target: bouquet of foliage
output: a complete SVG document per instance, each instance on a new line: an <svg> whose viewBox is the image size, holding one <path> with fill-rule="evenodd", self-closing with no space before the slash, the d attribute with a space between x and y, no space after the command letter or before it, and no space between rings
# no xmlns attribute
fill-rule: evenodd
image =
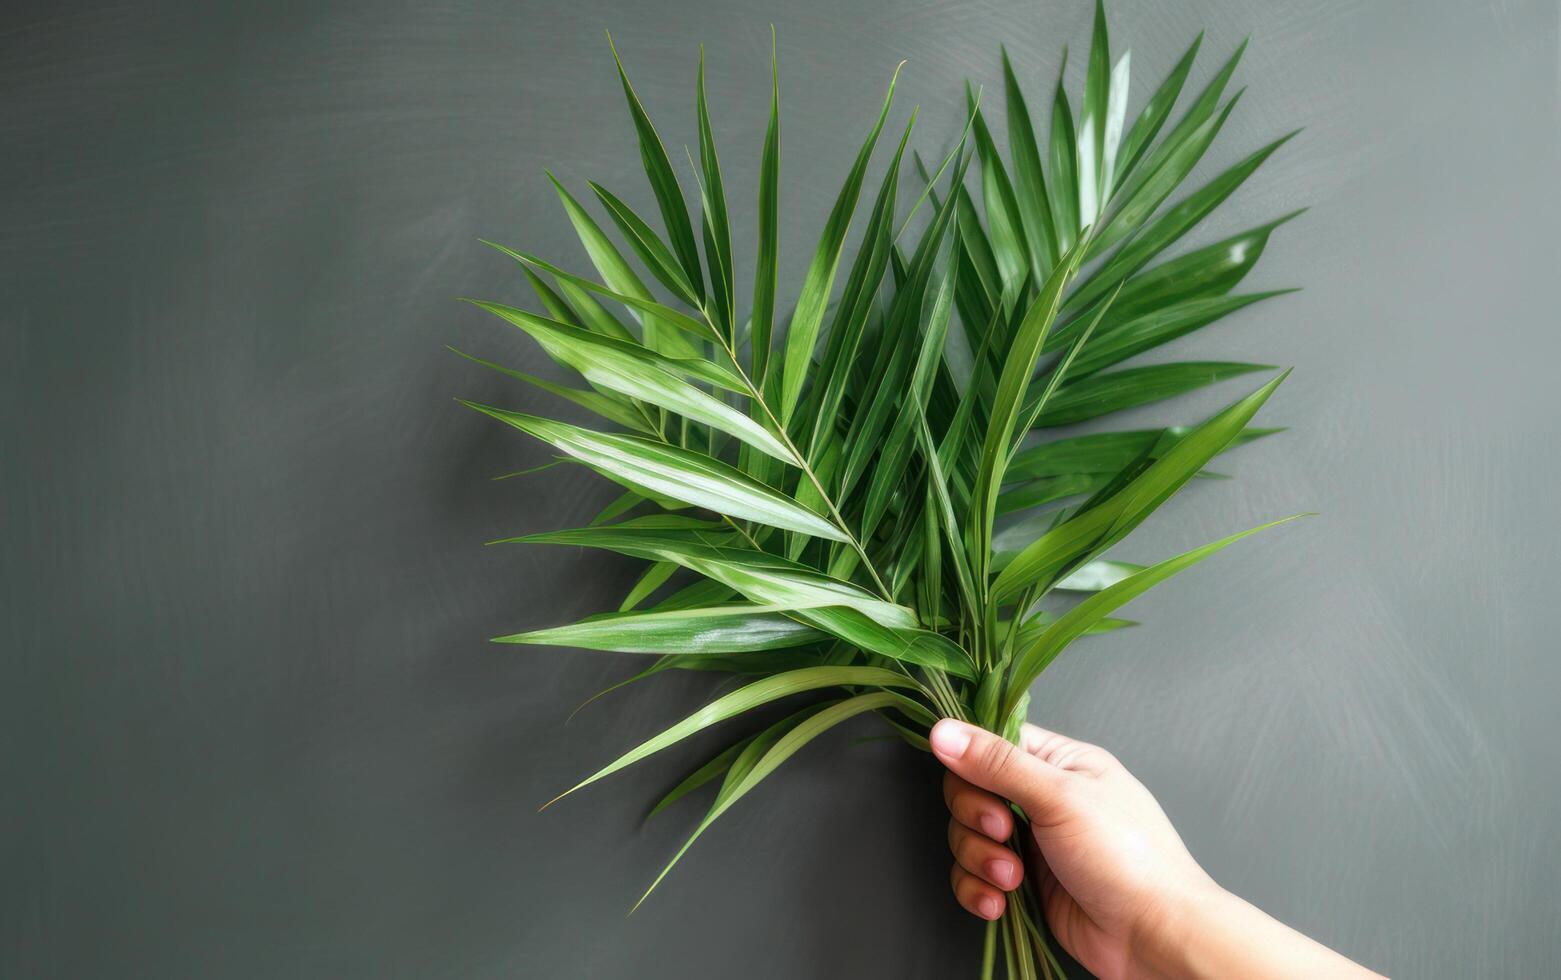
<svg viewBox="0 0 1561 980"><path fill-rule="evenodd" d="M756 272L746 313L740 313L725 185L707 105L702 56L696 82L698 231L671 159L619 61L618 70L661 221L659 230L603 186L589 188L616 236L563 184L553 183L595 271L584 275L496 244L519 264L545 312L477 303L530 335L550 358L582 377L584 387L562 386L480 360L601 417L600 429L467 402L619 484L625 491L588 526L510 540L606 549L647 562L619 609L574 623L498 639L645 655L650 665L629 680L672 669L736 674L736 688L619 757L575 786L577 790L715 724L776 700L807 694L798 711L724 750L677 785L657 808L715 782L714 799L682 850L793 754L840 722L871 711L915 748L940 716L955 716L1016 739L1033 682L1077 638L1130 624L1111 614L1147 589L1258 529L1247 530L1145 568L1103 556L1222 451L1271 431L1248 426L1282 375L1197 425L1046 438L1050 431L1268 367L1246 363L1176 362L1121 368L1117 365L1276 293L1234 293L1284 217L1169 260L1156 262L1289 137L1277 140L1165 207L1210 146L1241 94L1225 97L1239 49L1171 123L1200 42L1193 44L1128 125L1129 55L1112 62L1103 8L1099 8L1076 114L1059 78L1043 143L1005 52L1003 61L1009 160L1000 158L975 90L959 137L934 169L905 158L916 113L900 134L851 256L844 247L892 101L894 80L831 209L789 317L778 318L779 92L773 84L759 179ZM1011 978L1059 974L1034 895L1019 892L987 932L983 976L1002 958Z"/></svg>

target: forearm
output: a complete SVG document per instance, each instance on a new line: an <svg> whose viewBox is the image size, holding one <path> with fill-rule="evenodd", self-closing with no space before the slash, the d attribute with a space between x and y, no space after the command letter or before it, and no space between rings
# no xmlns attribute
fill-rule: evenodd
<svg viewBox="0 0 1561 980"><path fill-rule="evenodd" d="M1139 963L1143 976L1166 978L1336 978L1366 978L1379 976L1272 918L1251 904L1211 883L1173 908L1141 939Z"/></svg>

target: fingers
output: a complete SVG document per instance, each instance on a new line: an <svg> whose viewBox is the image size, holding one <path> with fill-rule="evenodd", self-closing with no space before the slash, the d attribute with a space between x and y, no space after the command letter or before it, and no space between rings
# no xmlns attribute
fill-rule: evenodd
<svg viewBox="0 0 1561 980"><path fill-rule="evenodd" d="M951 772L946 772L944 778L944 797L953 818L967 827L997 841L1006 841L1013 835L1013 818L1011 809L1003 800L988 792L978 788Z"/></svg>
<svg viewBox="0 0 1561 980"><path fill-rule="evenodd" d="M1019 748L998 735L953 719L943 719L932 729L929 740L934 753L949 770L969 783L1019 804L1033 819L1052 804L1070 775L1067 771Z"/></svg>
<svg viewBox="0 0 1561 980"><path fill-rule="evenodd" d="M1031 754L1041 756L1045 747L1050 740L1062 737L1056 733L1027 722L1021 726L1021 744L1024 749Z"/></svg>
<svg viewBox="0 0 1561 980"><path fill-rule="evenodd" d="M970 829L956 820L950 820L948 835L949 845L958 865L971 874L1004 891L1010 891L1018 887L1023 877L1022 866L1016 854L1006 846Z"/></svg>
<svg viewBox="0 0 1561 980"><path fill-rule="evenodd" d="M1098 775L1106 769L1118 763L1110 753L1098 746L1026 723L1021 729L1021 744L1026 752L1058 768L1070 771Z"/></svg>
<svg viewBox="0 0 1561 980"><path fill-rule="evenodd" d="M958 903L972 914L984 920L996 920L1002 915L1006 904L1006 897L1000 891L969 873L956 863L951 868L951 885Z"/></svg>

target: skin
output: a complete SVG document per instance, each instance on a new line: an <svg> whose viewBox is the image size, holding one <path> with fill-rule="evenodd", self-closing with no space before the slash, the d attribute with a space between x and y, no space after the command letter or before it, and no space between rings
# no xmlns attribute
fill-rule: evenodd
<svg viewBox="0 0 1561 980"><path fill-rule="evenodd" d="M947 768L943 789L951 814L948 840L955 858L950 881L959 904L981 919L997 919L1028 871L1007 843L1018 832L1034 835L1032 874L1049 928L1065 950L1101 980L1148 977L1358 978L1379 976L1289 928L1219 886L1195 861L1152 794L1107 750L1029 725L1024 726L1020 746L964 722L945 718L930 732L933 752ZM1023 825L1006 801L1014 802L1030 820Z"/></svg>

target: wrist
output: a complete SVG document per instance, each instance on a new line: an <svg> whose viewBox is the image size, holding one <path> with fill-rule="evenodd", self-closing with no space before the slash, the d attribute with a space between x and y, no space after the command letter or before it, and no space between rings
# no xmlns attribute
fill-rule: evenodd
<svg viewBox="0 0 1561 980"><path fill-rule="evenodd" d="M1246 904L1206 876L1169 891L1144 918L1131 941L1133 969L1131 975L1141 977L1175 977L1180 978L1209 976L1204 948L1211 936L1239 919L1239 910Z"/></svg>

